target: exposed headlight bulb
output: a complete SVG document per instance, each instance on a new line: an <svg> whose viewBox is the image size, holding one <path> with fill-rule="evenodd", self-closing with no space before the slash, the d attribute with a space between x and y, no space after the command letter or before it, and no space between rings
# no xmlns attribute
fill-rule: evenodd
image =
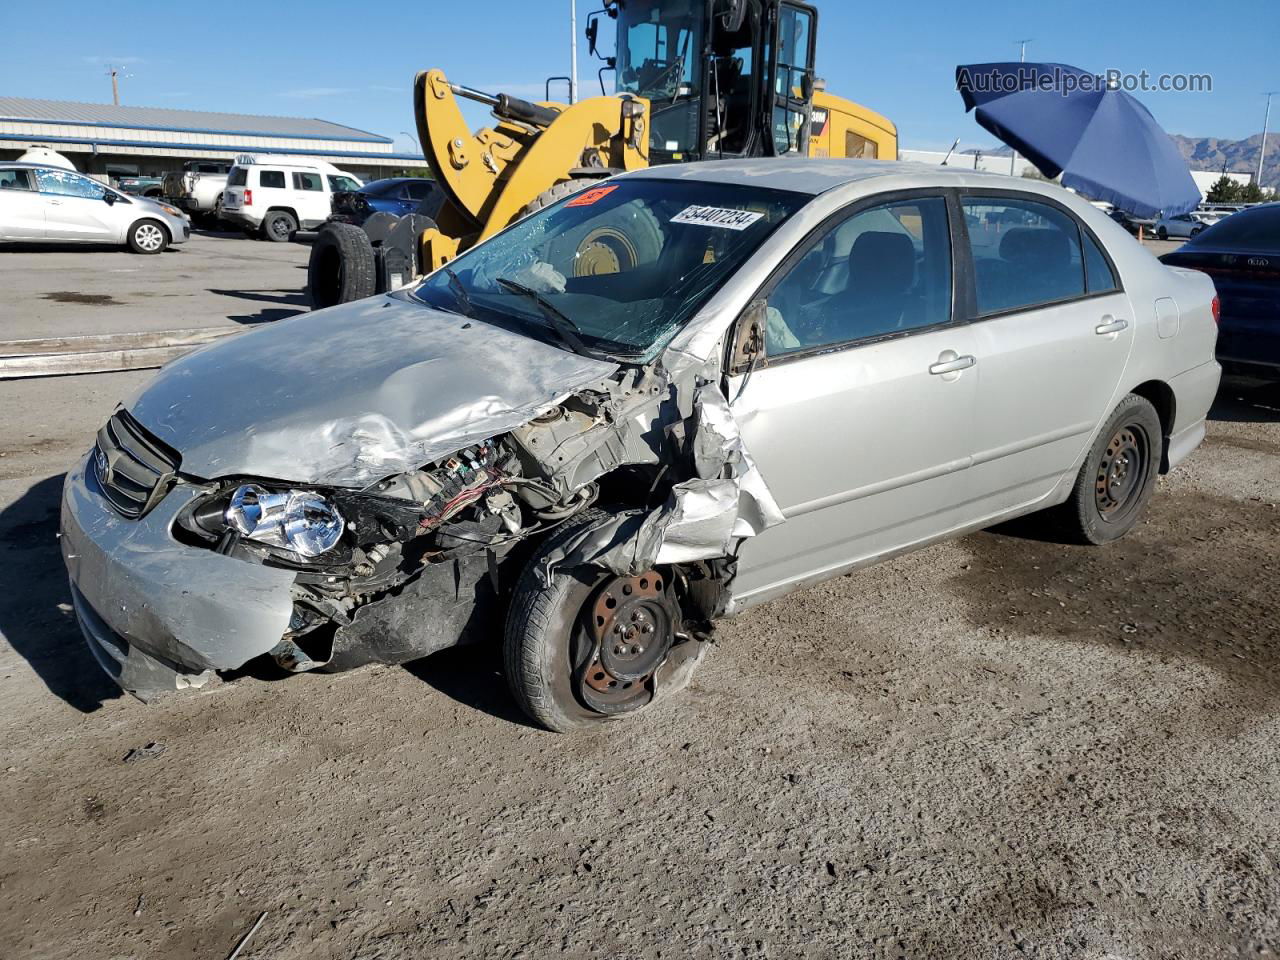
<svg viewBox="0 0 1280 960"><path fill-rule="evenodd" d="M337 544L345 528L345 522L337 510L318 493L300 490L270 491L256 484L247 484L236 488L224 515L226 523L245 537L255 541L288 549L304 557L313 557L326 552Z"/></svg>

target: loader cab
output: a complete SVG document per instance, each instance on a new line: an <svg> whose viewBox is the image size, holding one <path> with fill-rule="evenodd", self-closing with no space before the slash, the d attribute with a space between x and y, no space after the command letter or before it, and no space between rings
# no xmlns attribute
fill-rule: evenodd
<svg viewBox="0 0 1280 960"><path fill-rule="evenodd" d="M607 0L604 12L617 20L616 91L651 101L650 164L725 157L766 156L808 152L817 13L810 5L785 0ZM594 19L587 28L593 51L598 25Z"/></svg>

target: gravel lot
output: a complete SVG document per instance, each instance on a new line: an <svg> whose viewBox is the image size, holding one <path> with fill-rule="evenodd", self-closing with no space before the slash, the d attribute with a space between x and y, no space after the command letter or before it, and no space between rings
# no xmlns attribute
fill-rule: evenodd
<svg viewBox="0 0 1280 960"><path fill-rule="evenodd" d="M0 384L0 768L0 955L9 958L226 957L263 910L269 913L242 958L576 957L1061 957L1118 960L1273 956L1280 952L1280 545L1280 386L1230 380L1219 397L1205 448L1161 484L1148 519L1126 540L1103 550L1043 543L1019 527L971 536L790 596L729 621L687 693L662 709L592 735L562 738L527 726L506 694L495 647L450 652L409 666L275 680L252 676L152 708L116 695L83 648L74 625L55 537L59 478L115 404L150 376L137 372ZM108 274L115 264L151 269L125 254L85 258L82 278L57 289L101 290L133 307L56 304L40 322L63 333L100 315L180 327L299 306L240 296L296 297L306 248L209 237L159 259L158 282ZM28 256L54 270L63 254L0 254L19 286L4 290L0 310L26 324L43 287L13 266ZM162 286L185 304L182 323L137 295ZM207 249L208 269L181 275Z"/></svg>

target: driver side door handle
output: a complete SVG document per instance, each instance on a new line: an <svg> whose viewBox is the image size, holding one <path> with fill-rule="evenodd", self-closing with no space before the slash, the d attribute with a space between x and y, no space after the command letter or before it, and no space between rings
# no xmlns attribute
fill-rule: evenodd
<svg viewBox="0 0 1280 960"><path fill-rule="evenodd" d="M1095 333L1098 335L1106 335L1123 331L1128 328L1128 321L1125 319L1111 319L1103 317L1104 322L1095 327Z"/></svg>
<svg viewBox="0 0 1280 960"><path fill-rule="evenodd" d="M928 372L932 375L940 375L957 372L974 366L977 362L975 357L971 355L963 355L947 359L940 359L928 368Z"/></svg>

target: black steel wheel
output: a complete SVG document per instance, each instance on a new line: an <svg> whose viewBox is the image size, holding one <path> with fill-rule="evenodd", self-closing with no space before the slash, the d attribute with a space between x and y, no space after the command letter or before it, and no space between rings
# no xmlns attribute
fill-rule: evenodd
<svg viewBox="0 0 1280 960"><path fill-rule="evenodd" d="M1098 545L1118 539L1130 530L1142 516L1154 491L1163 451L1163 429L1155 407L1145 398L1130 394L1120 403L1098 435L1079 472L1071 494L1060 510L1063 532L1074 541Z"/></svg>
<svg viewBox="0 0 1280 960"><path fill-rule="evenodd" d="M543 557L588 527L608 518L607 512L591 508L540 545L523 572L512 599L504 639L505 672L514 697L527 715L552 731L565 732L584 729L646 708L661 691L664 695L683 686L702 653L706 643L685 634L671 570L653 569L634 576L617 576L596 567L556 567L547 586L541 576Z"/></svg>

